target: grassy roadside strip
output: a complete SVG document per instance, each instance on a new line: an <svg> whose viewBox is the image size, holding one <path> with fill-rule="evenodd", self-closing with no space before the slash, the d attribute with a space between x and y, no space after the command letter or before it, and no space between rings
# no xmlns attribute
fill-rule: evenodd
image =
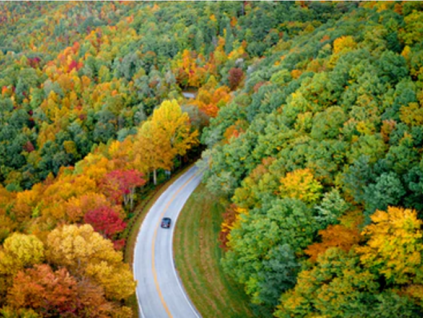
<svg viewBox="0 0 423 318"><path fill-rule="evenodd" d="M126 240L126 244L124 250L124 261L129 264L132 269L134 255L134 251L135 245L139 230L144 219L147 213L155 202L160 196L176 179L192 167L193 163L185 167L180 170L173 175L170 180L160 184L145 197L139 205L135 208L134 215L128 225L128 234ZM133 317L138 317L138 305L135 293L125 301L125 305L131 308L133 312Z"/></svg>
<svg viewBox="0 0 423 318"><path fill-rule="evenodd" d="M248 298L241 287L234 282L224 273L220 263L222 252L219 247L218 238L224 207L219 203L219 199L208 192L204 185L200 184L188 200L183 209L177 221L173 247L176 266L185 288L190 298L203 318L223 317L228 318L241 318L255 317L250 309Z"/></svg>

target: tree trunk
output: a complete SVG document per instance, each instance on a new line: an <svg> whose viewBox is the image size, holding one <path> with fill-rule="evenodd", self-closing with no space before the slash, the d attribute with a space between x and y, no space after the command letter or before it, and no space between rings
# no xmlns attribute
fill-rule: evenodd
<svg viewBox="0 0 423 318"><path fill-rule="evenodd" d="M158 170L154 169L153 174L153 179L154 185L157 185L157 171Z"/></svg>
<svg viewBox="0 0 423 318"><path fill-rule="evenodd" d="M131 187L130 194L130 206L132 212L133 209L134 198L135 192L135 187L133 187L132 189Z"/></svg>

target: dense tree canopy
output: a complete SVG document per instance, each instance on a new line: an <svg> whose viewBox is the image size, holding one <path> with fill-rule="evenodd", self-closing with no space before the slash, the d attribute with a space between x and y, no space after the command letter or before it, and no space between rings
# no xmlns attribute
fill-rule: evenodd
<svg viewBox="0 0 423 318"><path fill-rule="evenodd" d="M225 271L243 286L255 307L265 315L280 317L419 317L423 315L422 250L423 184L423 105L422 2L234 2L177 2L1 3L0 36L0 315L7 317L53 317L59 315L85 317L131 317L131 310L121 302L133 293L135 285L129 268L122 260L123 233L144 188L179 166L200 142L207 148L203 153L206 186L227 204L219 238L225 253L221 263Z"/></svg>
<svg viewBox="0 0 423 318"><path fill-rule="evenodd" d="M277 29L285 34L258 60L253 60L231 100L211 121L202 136L202 142L208 146L202 165L208 165L205 180L208 189L224 198L230 207L224 215L220 240L226 251L222 263L227 273L243 284L253 303L263 305L278 317L389 317L420 317L423 311L421 299L417 295L421 289L421 226L423 189L421 185L422 153L422 123L420 119L422 106L421 47L415 36L421 33L416 23L422 9L421 3L405 3L319 4L314 2L300 4L309 10L308 15L298 13ZM264 43L272 37L270 31ZM347 14L338 16L337 10ZM232 69L231 84L235 75ZM249 45L247 52L253 52Z"/></svg>

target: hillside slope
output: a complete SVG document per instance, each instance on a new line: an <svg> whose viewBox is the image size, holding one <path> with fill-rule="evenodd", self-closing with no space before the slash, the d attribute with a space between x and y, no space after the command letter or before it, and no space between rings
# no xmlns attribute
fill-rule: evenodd
<svg viewBox="0 0 423 318"><path fill-rule="evenodd" d="M201 140L210 147L203 155L210 166L206 179L208 189L227 198L229 204L222 227L221 240L227 251L222 262L228 273L244 285L253 302L274 309L276 317L393 317L419 317L422 313L420 291L423 285L420 262L423 250L422 229L423 170L422 69L423 65L420 20L423 16L421 3L361 3L359 7L338 19L332 19L316 27L307 27L294 37L280 40L265 56L249 67L244 87L236 92L234 100L213 119Z"/></svg>

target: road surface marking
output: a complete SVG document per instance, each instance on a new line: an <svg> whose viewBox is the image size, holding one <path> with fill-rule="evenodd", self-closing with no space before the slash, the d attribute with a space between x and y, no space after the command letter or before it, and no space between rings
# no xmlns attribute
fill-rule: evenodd
<svg viewBox="0 0 423 318"><path fill-rule="evenodd" d="M158 230L161 220L168 209L171 203L173 202L176 197L197 174L196 172L195 174L186 181L171 198L165 207L159 219L159 223L158 223L154 233L152 244L152 266L153 274L155 285L162 303L165 309L165 310L170 318L173 318L167 305L164 299L159 286L157 278L157 274L155 268L155 242L157 234L157 230Z"/></svg>
<svg viewBox="0 0 423 318"><path fill-rule="evenodd" d="M178 284L180 290L190 307L197 318L201 318L198 314L197 310L194 308L191 302L188 298L187 294L182 285L181 279L179 278L174 261L173 254L173 243L174 233L176 226L176 222L175 220L175 225L171 230L172 244L172 248L170 251L170 258L172 262L172 265L174 269L173 272ZM176 219L178 219L179 216L182 211L182 209L181 209ZM199 172L202 173L202 171L197 171L197 177L199 173Z"/></svg>

